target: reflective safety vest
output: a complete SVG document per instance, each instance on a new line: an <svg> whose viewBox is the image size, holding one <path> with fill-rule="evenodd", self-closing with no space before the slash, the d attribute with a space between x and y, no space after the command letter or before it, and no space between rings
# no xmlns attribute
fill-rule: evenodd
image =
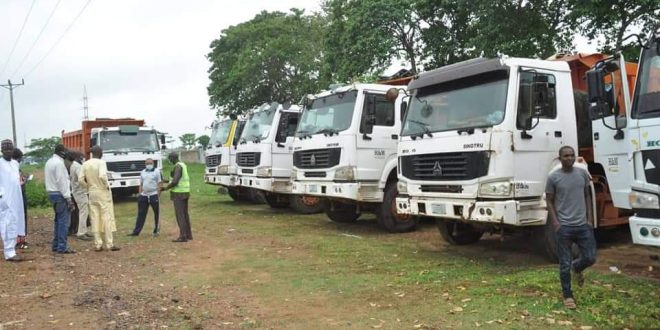
<svg viewBox="0 0 660 330"><path fill-rule="evenodd" d="M190 182L187 170L187 168L186 164L182 162L177 162L179 163L175 164L180 166L182 171L181 177L178 183L171 191L177 193L189 193L190 191Z"/></svg>

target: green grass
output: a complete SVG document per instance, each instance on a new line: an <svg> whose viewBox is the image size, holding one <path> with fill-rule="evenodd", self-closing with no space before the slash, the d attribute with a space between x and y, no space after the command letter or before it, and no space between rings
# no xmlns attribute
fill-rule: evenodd
<svg viewBox="0 0 660 330"><path fill-rule="evenodd" d="M205 257L215 261L175 274L160 275L156 280L197 290L204 287L232 287L243 293L248 301L241 307L246 317L241 328L325 328L329 327L380 328L472 328L476 326L495 328L578 328L585 325L601 328L653 328L660 324L660 303L658 281L587 271L588 285L574 290L580 307L574 312L562 308L557 266L529 260L498 260L484 256L484 246L437 248L436 242L441 240L435 228L428 224L420 232L396 235L387 234L378 228L374 221L361 221L351 225L330 223L323 214L307 216L271 209L267 206L233 202L226 196L216 194L217 187L203 184L203 165L189 164L192 194L190 208L194 234L205 236L207 244L202 252L184 246L176 253L195 258ZM120 233L133 225L135 206L131 203L117 203L116 211ZM161 245L145 249L136 259L142 262L162 256ZM164 217L172 219L171 208L164 211ZM559 321L570 321L572 326L558 325ZM168 178L170 165L163 171ZM212 299L212 295L198 299Z"/></svg>

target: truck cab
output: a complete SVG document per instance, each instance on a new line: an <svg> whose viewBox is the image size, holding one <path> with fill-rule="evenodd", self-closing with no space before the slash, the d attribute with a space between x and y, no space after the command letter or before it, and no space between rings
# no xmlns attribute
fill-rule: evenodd
<svg viewBox="0 0 660 330"><path fill-rule="evenodd" d="M90 140L90 146L99 146L103 148L103 158L106 162L110 187L115 193L137 193L140 185L140 173L145 167L145 160L149 158L153 159L155 168L162 171L162 156L160 142L164 144L164 135L160 135L155 129L134 125L121 125L116 127L99 127L91 129Z"/></svg>
<svg viewBox="0 0 660 330"><path fill-rule="evenodd" d="M230 152L231 146L238 122L239 121L226 118L225 119L217 120L213 122L211 127L212 131L208 147L204 152L205 156L205 181L207 184L220 185L220 174L228 174L228 169L230 161Z"/></svg>
<svg viewBox="0 0 660 330"><path fill-rule="evenodd" d="M274 208L290 207L301 213L318 213L322 207L320 198L308 198L292 195L291 185L292 147L295 131L302 111L299 106L274 102L260 106L249 113L244 130L238 143L238 149L236 155L240 185L245 188L258 190L264 197L267 204Z"/></svg>
<svg viewBox="0 0 660 330"><path fill-rule="evenodd" d="M306 98L305 108L296 132L293 147L292 191L296 194L319 197L327 199L325 213L333 222L355 222L363 212L375 212L380 224L391 232L400 232L412 230L416 225L416 219L408 215L401 216L397 214L394 200L396 196L397 146L401 124L402 115L405 110L404 91L395 89L391 98L386 97L386 92L393 86L381 84L353 84L332 89Z"/></svg>
<svg viewBox="0 0 660 330"><path fill-rule="evenodd" d="M642 49L638 69L637 80L632 101L632 107L627 128L629 136L633 172L632 190L629 196L630 203L635 213L629 220L633 243L654 246L660 246L660 29L650 39Z"/></svg>
<svg viewBox="0 0 660 330"><path fill-rule="evenodd" d="M399 212L437 218L439 231L445 240L453 244L468 244L478 241L484 232L532 230L543 235L539 241L551 258L555 255L554 231L546 225L547 215L544 191L548 175L559 167L558 150L563 146L570 146L585 160L575 165L588 169L594 181L591 192L596 227L625 224L628 216L617 212L617 208L629 208L627 200L613 199L608 184L612 174L603 170L608 168L608 160L622 155L606 155L594 150L593 131L597 143L615 143L611 136L599 134L600 120L592 122L586 113L587 103L572 82L584 81L577 71L572 72L568 62L504 57L491 59L479 58L458 63L420 74L407 86L412 95L399 141L399 194L396 203ZM583 132L586 141L579 141L578 131Z"/></svg>

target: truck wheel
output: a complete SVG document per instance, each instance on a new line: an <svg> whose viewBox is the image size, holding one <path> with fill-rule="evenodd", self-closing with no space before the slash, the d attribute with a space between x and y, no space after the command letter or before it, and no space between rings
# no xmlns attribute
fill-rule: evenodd
<svg viewBox="0 0 660 330"><path fill-rule="evenodd" d="M465 245L477 242L483 234L483 232L476 230L470 225L457 222L438 220L437 222L438 228L443 239L451 244L456 245Z"/></svg>
<svg viewBox="0 0 660 330"><path fill-rule="evenodd" d="M325 205L325 212L329 219L335 222L342 223L350 223L354 222L358 219L360 215L357 211L357 207L356 205L344 203L336 201L328 201Z"/></svg>
<svg viewBox="0 0 660 330"><path fill-rule="evenodd" d="M227 190L228 195L235 201L243 201L246 199L239 193L239 189L234 187L228 187Z"/></svg>
<svg viewBox="0 0 660 330"><path fill-rule="evenodd" d="M243 188L246 190L247 200L253 203L260 204L267 203L267 202L264 195L259 192L258 190L251 188Z"/></svg>
<svg viewBox="0 0 660 330"><path fill-rule="evenodd" d="M417 225L417 218L409 214L397 214L396 197L398 193L395 181L386 186L383 200L376 213L378 221L386 230L392 233L399 233L411 231L415 229Z"/></svg>
<svg viewBox="0 0 660 330"><path fill-rule="evenodd" d="M288 196L280 194L268 193L263 195L267 204L272 208L281 209L281 208L285 208L289 206L289 200Z"/></svg>
<svg viewBox="0 0 660 330"><path fill-rule="evenodd" d="M290 205L292 209L301 214L313 214L322 212L324 209L324 205L323 200L319 197L300 195L292 195L290 198Z"/></svg>

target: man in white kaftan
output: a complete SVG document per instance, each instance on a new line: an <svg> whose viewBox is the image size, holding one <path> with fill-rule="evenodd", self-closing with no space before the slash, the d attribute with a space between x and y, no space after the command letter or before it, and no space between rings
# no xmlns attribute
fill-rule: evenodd
<svg viewBox="0 0 660 330"><path fill-rule="evenodd" d="M15 247L19 230L25 231L24 224L24 211L19 168L19 164L12 157L14 147L11 140L3 140L1 143L2 158L0 160L0 233L3 243L4 258L8 261L22 261L23 259L16 254Z"/></svg>

